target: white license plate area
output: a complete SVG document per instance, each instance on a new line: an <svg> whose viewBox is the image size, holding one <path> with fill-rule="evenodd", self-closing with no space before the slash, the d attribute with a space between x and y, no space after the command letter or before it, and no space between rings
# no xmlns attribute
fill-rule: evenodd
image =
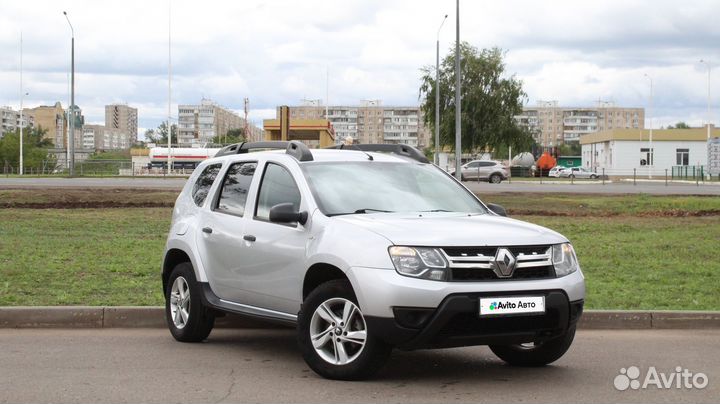
<svg viewBox="0 0 720 404"><path fill-rule="evenodd" d="M514 315L515 314L540 314L545 313L545 296L513 296L511 297L496 297L480 298L480 316Z"/></svg>

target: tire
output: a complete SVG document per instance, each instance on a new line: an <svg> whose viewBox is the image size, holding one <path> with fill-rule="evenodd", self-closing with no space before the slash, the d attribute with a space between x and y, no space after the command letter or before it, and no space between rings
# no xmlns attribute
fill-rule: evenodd
<svg viewBox="0 0 720 404"><path fill-rule="evenodd" d="M597 175L593 174L591 174L590 177L590 179L597 179L598 177Z"/></svg>
<svg viewBox="0 0 720 404"><path fill-rule="evenodd" d="M463 175L461 173L461 181L463 182L467 181L467 178Z"/></svg>
<svg viewBox="0 0 720 404"><path fill-rule="evenodd" d="M200 285L196 280L192 264L185 262L177 265L173 270L168 280L165 292L165 311L168 328L175 339L182 342L200 342L207 339L214 325L215 313L203 305ZM179 298L184 299L180 304L174 304Z"/></svg>
<svg viewBox="0 0 720 404"><path fill-rule="evenodd" d="M570 174L569 177L570 178L574 179L575 177L575 175L574 174Z"/></svg>
<svg viewBox="0 0 720 404"><path fill-rule="evenodd" d="M350 284L347 280L334 280L322 284L310 293L303 303L302 308L298 316L298 344L304 359L310 368L322 377L337 380L362 380L370 377L380 370L390 356L392 346L375 337L367 327L364 317L357 305L357 300ZM364 330L365 342L361 347L362 330ZM348 333L355 333L355 337L347 338ZM343 323L349 318L348 324ZM339 319L341 326L336 323ZM323 309L328 308L331 313ZM314 347L313 340L318 347ZM328 338L328 334L334 337Z"/></svg>
<svg viewBox="0 0 720 404"><path fill-rule="evenodd" d="M494 184L498 184L502 182L502 176L498 174L492 174L489 179L489 182Z"/></svg>
<svg viewBox="0 0 720 404"><path fill-rule="evenodd" d="M544 366L557 360L565 354L571 345L573 341L575 333L575 326L574 326L561 336L538 344L531 347L527 347L523 345L490 345L489 347L496 356L511 365L516 366L533 367Z"/></svg>

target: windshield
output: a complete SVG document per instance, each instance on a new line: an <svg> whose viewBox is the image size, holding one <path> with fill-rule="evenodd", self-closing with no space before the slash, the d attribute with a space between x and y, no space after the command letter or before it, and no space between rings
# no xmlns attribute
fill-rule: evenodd
<svg viewBox="0 0 720 404"><path fill-rule="evenodd" d="M430 164L379 162L319 162L302 164L308 182L321 211L327 216L358 213L399 212L448 212L487 213L485 207L471 194L438 168Z"/></svg>

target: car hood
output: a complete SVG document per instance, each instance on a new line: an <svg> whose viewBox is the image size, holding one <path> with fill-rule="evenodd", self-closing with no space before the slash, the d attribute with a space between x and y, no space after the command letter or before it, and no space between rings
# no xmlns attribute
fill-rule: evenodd
<svg viewBox="0 0 720 404"><path fill-rule="evenodd" d="M336 216L335 219L372 231L386 238L396 245L427 246L501 246L553 244L567 242L567 239L558 233L543 227L514 219L488 214L434 213L379 213Z"/></svg>

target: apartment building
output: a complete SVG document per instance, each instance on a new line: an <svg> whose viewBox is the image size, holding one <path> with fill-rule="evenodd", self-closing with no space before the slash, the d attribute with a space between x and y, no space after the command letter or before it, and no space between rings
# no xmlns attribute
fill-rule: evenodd
<svg viewBox="0 0 720 404"><path fill-rule="evenodd" d="M21 116L19 111L16 111L9 107L0 107L0 137L7 132L13 132L19 128ZM23 123L22 128L30 128L34 127L34 117L31 115L23 114L22 119Z"/></svg>
<svg viewBox="0 0 720 404"><path fill-rule="evenodd" d="M82 127L82 137L81 144L83 149L106 150L126 150L130 148L133 143L131 134L123 130L115 128L111 128L101 125L91 125L87 124Z"/></svg>
<svg viewBox="0 0 720 404"><path fill-rule="evenodd" d="M63 147L67 133L67 122L65 112L60 102L56 102L53 106L40 106L33 108L24 108L24 115L32 116L34 120L34 126L46 130L44 138L49 140L57 147ZM79 108L76 108L77 113L80 115Z"/></svg>
<svg viewBox="0 0 720 404"><path fill-rule="evenodd" d="M105 128L110 129L116 129L124 133L129 134L131 143L136 143L138 130L138 110L125 104L112 104L105 106Z"/></svg>
<svg viewBox="0 0 720 404"><path fill-rule="evenodd" d="M323 106L321 100L304 100L300 106L290 106L290 119L327 119L332 123L338 144L344 142L348 136L353 138L357 143L397 143L406 144L422 148L430 145L430 133L423 124L420 107L414 106L383 106L381 100L362 100L358 106ZM325 113L327 108L327 117Z"/></svg>
<svg viewBox="0 0 720 404"><path fill-rule="evenodd" d="M243 128L244 126L244 119L234 112L228 109L218 105L212 101L204 98L199 105L179 105L178 110L178 142L185 145L197 143L212 143L214 137L220 135L225 135L229 130Z"/></svg>
<svg viewBox="0 0 720 404"><path fill-rule="evenodd" d="M644 108L634 108L618 107L608 102L600 102L594 107L559 107L556 101L539 101L537 107L525 107L522 114L515 117L518 123L531 129L534 134L536 142L545 147L556 146L565 143L579 142L582 136L600 131L618 129L644 129Z"/></svg>

